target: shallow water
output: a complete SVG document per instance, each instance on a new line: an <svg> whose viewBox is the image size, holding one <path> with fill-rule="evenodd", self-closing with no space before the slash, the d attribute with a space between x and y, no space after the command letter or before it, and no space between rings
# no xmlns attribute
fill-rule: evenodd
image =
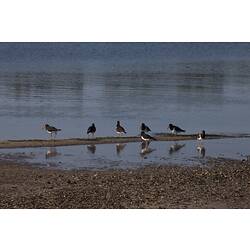
<svg viewBox="0 0 250 250"><path fill-rule="evenodd" d="M0 149L0 157L4 159L9 159L21 161L26 161L35 165L51 168L68 169L99 169L116 168L120 169L129 168L136 168L148 165L158 165L175 164L189 166L204 166L210 157L218 157L236 159L248 159L250 144L250 139L242 139L231 139L207 140L201 143L194 141L162 142L151 142L148 147L139 143L116 144L88 145L47 148L8 149Z"/></svg>
<svg viewBox="0 0 250 250"><path fill-rule="evenodd" d="M250 116L248 115L250 104L250 44L130 44L45 44L0 44L1 55L0 60L0 140L9 139L45 138L49 137L41 128L44 123L48 123L63 129L57 137L61 138L76 137L85 137L87 128L92 122L96 122L98 136L114 135L115 123L119 119L130 135L138 135L140 122L145 122L155 132L166 132L168 123L172 122L186 129L188 133L196 132L205 129L208 133L219 132L227 132L231 133L249 132Z"/></svg>

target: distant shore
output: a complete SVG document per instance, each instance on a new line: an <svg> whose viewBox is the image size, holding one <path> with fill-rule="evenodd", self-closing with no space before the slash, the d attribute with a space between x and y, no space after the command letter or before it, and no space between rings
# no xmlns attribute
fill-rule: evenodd
<svg viewBox="0 0 250 250"><path fill-rule="evenodd" d="M212 159L206 167L164 166L149 166L137 169L119 170L102 170L98 171L84 170L60 170L39 168L26 164L12 161L0 160L0 208L250 208L250 162L245 161L218 159Z"/></svg>
<svg viewBox="0 0 250 250"><path fill-rule="evenodd" d="M50 139L44 140L46 139L14 140L8 140L0 141L0 148L14 148L37 147L65 146L78 145L101 144L119 143L140 142L141 138L138 136L117 136L115 137L108 137L84 138L80 138L58 139ZM183 134L179 135L159 133L153 136L159 141L169 141L192 140L197 140L197 134ZM213 139L234 138L249 138L250 136L249 134L208 134L205 139Z"/></svg>

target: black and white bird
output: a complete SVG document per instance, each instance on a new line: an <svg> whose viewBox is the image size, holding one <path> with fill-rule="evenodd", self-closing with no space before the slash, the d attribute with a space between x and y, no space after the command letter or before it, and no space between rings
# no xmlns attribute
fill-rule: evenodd
<svg viewBox="0 0 250 250"><path fill-rule="evenodd" d="M141 131L145 132L149 132L152 130L150 128L143 123L141 125Z"/></svg>
<svg viewBox="0 0 250 250"><path fill-rule="evenodd" d="M124 128L120 125L120 121L117 121L116 129L116 133L120 135L122 134L126 134L126 132Z"/></svg>
<svg viewBox="0 0 250 250"><path fill-rule="evenodd" d="M172 124L169 124L169 128L173 134L177 134L183 132L185 132L185 130L181 129L181 128L176 126Z"/></svg>
<svg viewBox="0 0 250 250"><path fill-rule="evenodd" d="M96 131L96 128L94 123L92 123L92 125L88 128L87 132L88 136L90 134L92 134L92 138L93 137Z"/></svg>
<svg viewBox="0 0 250 250"><path fill-rule="evenodd" d="M44 127L46 130L51 136L52 139L53 132L56 138L56 136L58 131L60 131L62 130L55 127L51 126L47 124L45 124Z"/></svg>
<svg viewBox="0 0 250 250"><path fill-rule="evenodd" d="M146 142L148 143L153 140L156 141L156 139L148 134L146 134L143 130L141 133L141 139Z"/></svg>
<svg viewBox="0 0 250 250"><path fill-rule="evenodd" d="M197 139L197 140L201 141L204 140L206 135L205 134L205 130L202 130L202 132L198 134Z"/></svg>

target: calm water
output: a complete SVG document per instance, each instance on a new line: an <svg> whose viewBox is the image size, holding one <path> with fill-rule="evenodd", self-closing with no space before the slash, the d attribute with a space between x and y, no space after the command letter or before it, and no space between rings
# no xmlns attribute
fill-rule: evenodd
<svg viewBox="0 0 250 250"><path fill-rule="evenodd" d="M114 135L116 121L120 120L129 135L138 135L140 123L144 122L151 128L153 133L166 132L169 122L174 123L184 128L189 134L204 129L209 133L217 132L232 133L249 133L250 115L250 43L110 43L0 43L0 140L9 139L48 138L42 127L46 122L62 129L58 138L79 137L86 137L86 129L94 121L97 128L96 136ZM1 158L17 154L18 157L29 156L29 161L47 166L60 166L64 168L81 167L131 167L154 163L159 164L169 163L204 164L208 156L218 157L218 156L241 159L249 155L250 140L246 139L235 140L215 140L207 141L200 153L197 149L197 142L155 142L151 144L149 151L142 152L141 144L135 143L120 145L99 145L95 147L79 146L71 147L4 150L0 150Z"/></svg>
<svg viewBox="0 0 250 250"><path fill-rule="evenodd" d="M87 145L62 147L15 149L0 149L0 157L6 159L12 159L22 161L27 161L34 164L48 168L71 169L73 168L84 169L129 168L136 168L151 164L156 165L176 164L180 165L184 164L191 167L195 165L204 166L211 157L219 157L237 159L241 160L249 158L250 139L222 139L218 140L206 140L201 144L195 141L161 142L153 142L147 147L139 143L116 144L96 145Z"/></svg>
<svg viewBox="0 0 250 250"><path fill-rule="evenodd" d="M0 139L47 138L47 134L40 128L45 122L61 128L60 138L86 136L86 129L93 121L97 125L97 136L114 135L115 123L119 119L130 135L138 134L139 123L144 122L150 126L153 132L159 132L166 131L169 122L178 124L189 132L194 132L204 129L209 132L249 132L250 116L249 117L250 97L250 44L93 44L14 44L0 44Z"/></svg>

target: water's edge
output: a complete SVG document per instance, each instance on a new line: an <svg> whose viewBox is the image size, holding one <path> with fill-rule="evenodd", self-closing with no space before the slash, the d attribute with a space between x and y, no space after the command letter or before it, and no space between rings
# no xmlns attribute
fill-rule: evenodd
<svg viewBox="0 0 250 250"><path fill-rule="evenodd" d="M123 143L138 142L142 139L138 136L132 136L130 137L98 137L89 139L87 138L80 138L58 139L52 139L44 140L40 139L20 140L10 140L0 141L0 148L16 148L37 147L48 147L55 146L53 147L66 146L80 145L99 144L104 144ZM164 134L160 134L154 136L157 141L174 141L197 140L197 134L180 135ZM205 139L216 139L237 138L249 138L250 136L249 134L208 134Z"/></svg>

